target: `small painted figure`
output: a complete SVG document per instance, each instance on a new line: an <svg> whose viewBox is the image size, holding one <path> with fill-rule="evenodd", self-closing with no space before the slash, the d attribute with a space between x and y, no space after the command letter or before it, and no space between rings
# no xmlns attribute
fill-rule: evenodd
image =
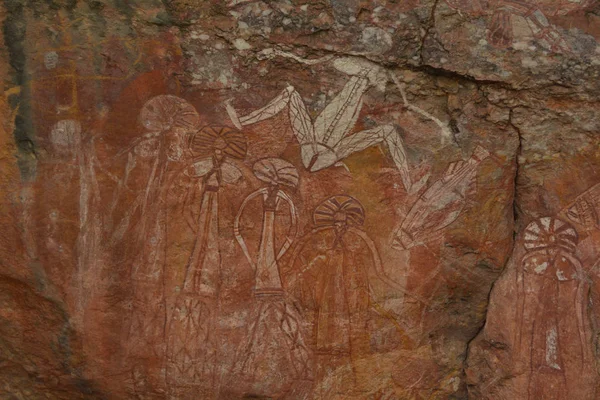
<svg viewBox="0 0 600 400"><path fill-rule="evenodd" d="M570 47L556 27L548 20L548 16L559 15L565 15L570 12L586 9L594 4L595 0L445 0L450 7L475 17L480 16L490 16L487 39L495 46L502 48L511 46L514 40L513 29L513 17L520 17L525 20L535 38L539 40L541 44L553 51L571 51Z"/></svg>

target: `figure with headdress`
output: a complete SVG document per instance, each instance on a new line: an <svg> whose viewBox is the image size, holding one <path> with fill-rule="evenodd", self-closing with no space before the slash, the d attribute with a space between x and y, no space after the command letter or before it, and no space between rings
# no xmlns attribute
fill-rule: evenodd
<svg viewBox="0 0 600 400"><path fill-rule="evenodd" d="M374 243L362 228L365 220L365 212L363 206L355 198L345 195L335 195L322 202L313 212L314 228L299 241L292 256L291 263L291 277L288 282L288 287L311 317L313 331L311 343L315 353L317 362L316 383L316 393L323 398L330 398L336 393L342 393L352 389L360 379L363 369L358 360L368 354L369 350L368 320L371 303L369 276L371 272L385 280L380 259ZM353 376L353 382L325 383L327 376Z"/></svg>
<svg viewBox="0 0 600 400"><path fill-rule="evenodd" d="M147 100L140 113L140 122L147 132L136 140L128 149L125 171L118 183L113 196L113 200L105 217L106 245L110 247L123 246L130 262L127 268L131 282L131 300L128 304L129 313L126 317L126 363L132 367L131 390L135 393L142 392L161 397L164 393L164 382L166 303L164 288L165 260L167 237L167 198L169 183L184 164L185 144L189 135L197 129L200 118L194 107L182 98L170 95L160 95ZM117 208L117 204L125 204L122 210Z"/></svg>
<svg viewBox="0 0 600 400"><path fill-rule="evenodd" d="M253 166L255 177L269 185L253 192L244 200L235 219L234 232L236 238L255 274L254 296L256 300L252 308L249 329L236 357L233 372L237 379L249 385L248 389L251 393L293 399L300 398L309 392L311 373L309 352L305 344L301 316L287 299L283 289L278 262L290 247L297 234L297 213L294 203L284 188L296 188L299 180L298 173L294 166L285 160L274 158L267 158L257 161ZM242 216L250 203L261 198L262 224L256 254L252 255L244 237L250 236L247 229L239 228ZM287 220L281 212L285 207L288 216Z"/></svg>
<svg viewBox="0 0 600 400"><path fill-rule="evenodd" d="M182 287L175 301L168 328L167 361L167 383L172 397L178 399L217 398L219 389L219 375L217 371L218 353L218 319L221 263L221 257L219 245L219 213L218 208L219 192L225 184L233 184L241 179L242 173L233 161L245 158L247 146L245 136L239 131L226 127L215 127L209 126L203 128L191 136L189 148L195 161L184 172L187 176L197 180L201 196L199 212L191 224L196 233L196 237L191 254L187 263Z"/></svg>
<svg viewBox="0 0 600 400"><path fill-rule="evenodd" d="M544 217L531 222L525 229L523 244L526 252L521 261L517 276L517 326L515 345L519 355L526 355L528 359L528 399L547 399L576 398L584 400L595 398L593 385L584 382L593 366L592 340L589 336L590 326L586 308L589 296L589 283L580 261L575 254L578 238L577 232L569 223L554 217ZM589 388L587 396L580 391L587 386ZM564 397L565 393L571 395Z"/></svg>

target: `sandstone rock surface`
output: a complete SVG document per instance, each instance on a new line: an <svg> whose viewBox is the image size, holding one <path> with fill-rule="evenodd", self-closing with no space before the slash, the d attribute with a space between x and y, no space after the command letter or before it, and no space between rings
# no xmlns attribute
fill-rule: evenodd
<svg viewBox="0 0 600 400"><path fill-rule="evenodd" d="M0 398L13 399L512 399L600 399L598 339L600 331L600 83L600 4L594 0L279 0L275 1L107 0L4 0L0 5L1 36L0 63L4 94L0 101Z"/></svg>

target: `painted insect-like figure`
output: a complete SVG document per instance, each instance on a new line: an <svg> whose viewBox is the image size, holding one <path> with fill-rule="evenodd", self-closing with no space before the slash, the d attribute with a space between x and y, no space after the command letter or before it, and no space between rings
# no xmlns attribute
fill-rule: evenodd
<svg viewBox="0 0 600 400"><path fill-rule="evenodd" d="M479 145L474 151L472 157L467 161L459 161L450 164L443 177L428 188L418 199L414 204L395 235L393 246L400 249L409 249L415 246L424 244L441 236L444 229L457 219L466 205L466 199L469 189L474 189L474 180L476 176L476 169L482 160L486 159L489 155L488 151Z"/></svg>
<svg viewBox="0 0 600 400"><path fill-rule="evenodd" d="M488 40L497 47L509 47L513 42L513 33L512 20L515 15L524 18L535 37L539 39L552 50L570 51L570 47L555 26L548 21L547 15L565 15L571 12L585 9L594 4L596 0L577 0L557 1L539 0L535 1L521 0L446 0L447 5L459 11L465 12L473 16L491 16L490 25L488 31Z"/></svg>
<svg viewBox="0 0 600 400"><path fill-rule="evenodd" d="M148 132L132 144L123 178L118 183L105 225L109 238L108 245L112 246L122 241L126 233L136 247L135 255L131 271L132 289L132 302L127 341L128 357L133 366L132 377L134 391L160 391L159 387L149 388L148 384L155 385L164 384L164 380L166 301L163 284L164 276L167 220L166 211L168 183L180 170L186 139L198 127L199 117L193 106L177 96L161 95L147 100L140 113L140 122ZM125 194L137 182L142 182L142 186L132 202ZM126 210L114 225L116 204L126 203Z"/></svg>
<svg viewBox="0 0 600 400"><path fill-rule="evenodd" d="M364 351L370 347L367 326L369 311L372 306L369 280L370 272L387 283L391 283L384 272L376 246L366 232L361 229L365 219L365 210L355 198L345 195L335 195L320 204L313 213L314 228L300 240L295 249L290 262L291 276L286 285L312 317L313 333L311 342L316 356L317 368L317 381L321 381L334 370L342 366L349 366L356 374L360 374L362 366L357 360L365 356ZM321 393L323 398L328 398L328 394Z"/></svg>
<svg viewBox="0 0 600 400"><path fill-rule="evenodd" d="M260 387L253 387L253 393L262 390L271 394L276 393L278 398L284 393L288 396L294 392L293 398L298 398L301 392L307 389L302 387L310 378L311 372L309 352L305 344L300 316L294 307L289 304L285 296L280 275L278 262L290 247L297 234L297 213L294 203L283 187L297 188L299 178L296 168L285 160L274 158L268 158L257 161L253 168L255 176L270 186L255 191L244 200L235 219L234 234L248 261L255 271L255 280L254 295L257 300L246 339L240 347L234 367L235 378L253 382L260 381ZM250 203L257 198L262 198L262 227L256 256L252 256L243 236L244 231L240 228L242 216ZM283 202L289 213L289 228L277 250L276 224L284 222L278 216Z"/></svg>
<svg viewBox="0 0 600 400"><path fill-rule="evenodd" d="M245 116L239 116L231 104L227 101L226 108L231 120L238 129L245 126L273 117L287 107L292 130L299 143L303 165L310 171L317 171L335 165L340 165L342 160L352 154L381 143L386 144L393 160L400 173L405 189L409 192L417 191L425 181L413 186L402 138L394 125L385 125L350 134L357 120L362 107L363 96L372 86L383 92L390 78L397 83L407 104L403 88L395 76L391 77L388 71L376 64L357 57L350 57L335 59L330 57L314 60L306 60L286 52L269 49L262 52L266 57L282 56L310 65L322 62L331 61L335 69L351 77L344 87L313 122L302 98L293 86L289 86L265 106ZM416 107L406 104L408 108L433 120L442 128L445 136L449 136L447 128L436 118Z"/></svg>
<svg viewBox="0 0 600 400"><path fill-rule="evenodd" d="M589 287L589 283L580 261L575 254L578 237L577 233L571 225L557 218L551 217L544 217L530 223L525 229L523 243L526 253L523 257L517 275L517 319L516 346L520 353L530 355L529 399L555 399L557 394L580 393L577 387L593 365L589 320L586 310ZM591 399L592 397L568 396L564 398L580 398Z"/></svg>
<svg viewBox="0 0 600 400"><path fill-rule="evenodd" d="M187 264L182 289L176 300L169 327L167 355L167 382L177 396L185 396L193 393L207 399L217 396L219 386L217 369L218 345L218 325L216 320L219 304L219 295L221 260L219 247L218 216L218 193L224 184L233 184L242 177L242 173L231 160L244 159L247 147L245 137L241 132L225 127L213 127L209 126L202 129L192 136L189 144L191 152L196 160L185 172L188 176L198 179L202 194L199 214L194 224L197 236Z"/></svg>

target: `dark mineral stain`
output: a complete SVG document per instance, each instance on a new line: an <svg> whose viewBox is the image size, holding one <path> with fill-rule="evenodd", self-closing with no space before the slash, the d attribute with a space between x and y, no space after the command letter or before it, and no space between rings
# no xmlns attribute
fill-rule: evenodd
<svg viewBox="0 0 600 400"><path fill-rule="evenodd" d="M25 8L30 3L20 0L7 0L4 2L7 13L3 28L3 33L9 56L9 63L13 70L10 78L13 84L21 87L20 95L11 101L18 103L19 111L15 118L14 135L18 150L18 164L21 174L21 178L25 181L32 180L35 176L37 161L30 103L30 92L26 70L26 62L25 41L26 31Z"/></svg>

